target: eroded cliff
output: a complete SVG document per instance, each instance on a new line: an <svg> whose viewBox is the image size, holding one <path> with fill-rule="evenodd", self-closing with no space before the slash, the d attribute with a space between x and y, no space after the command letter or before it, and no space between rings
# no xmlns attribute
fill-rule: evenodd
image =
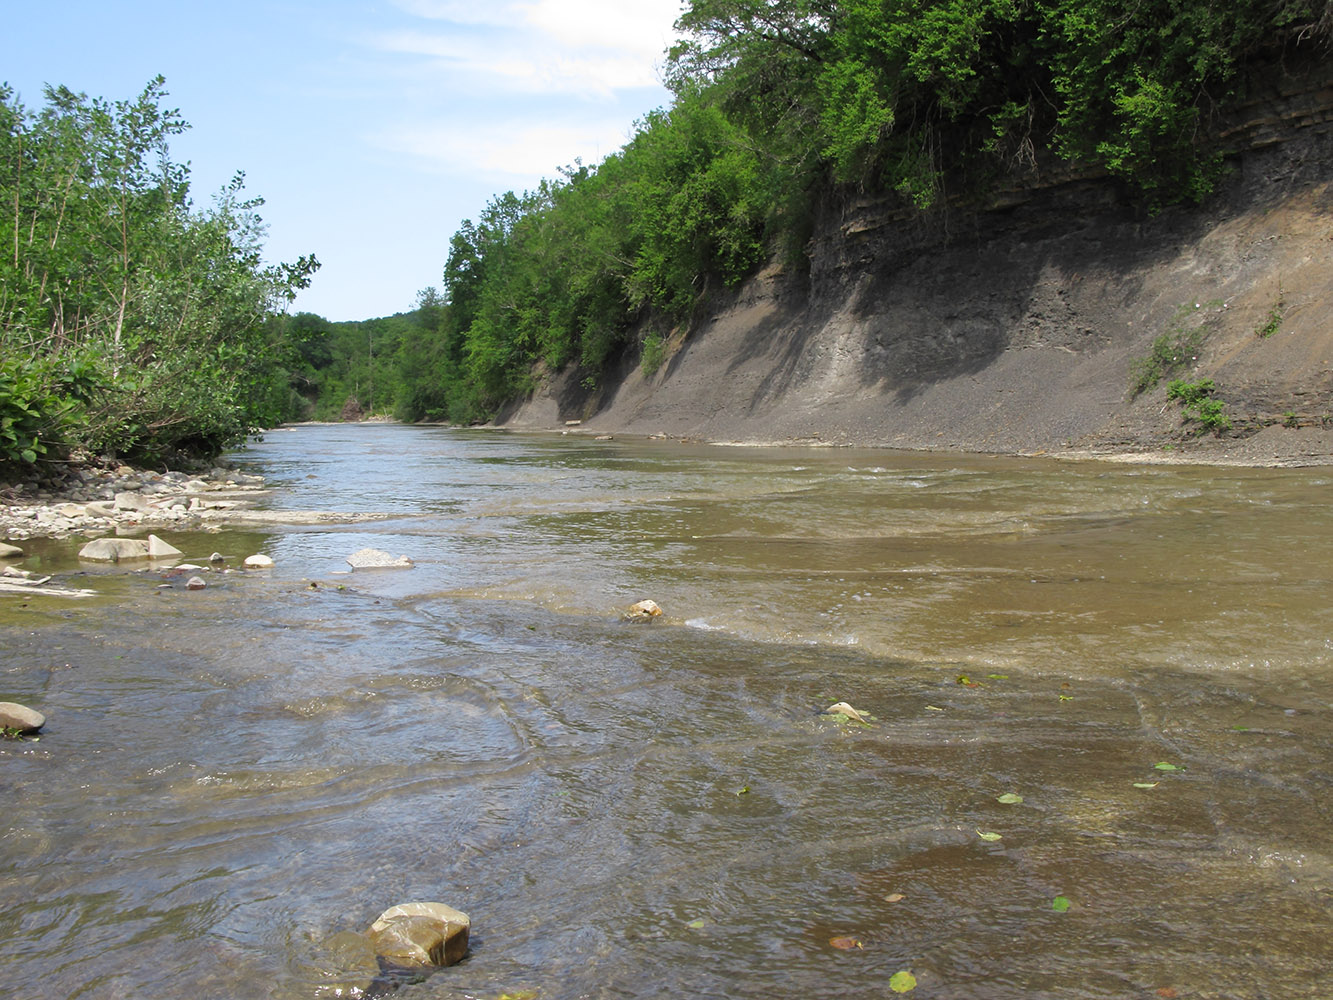
<svg viewBox="0 0 1333 1000"><path fill-rule="evenodd" d="M923 222L872 200L849 201L827 212L808 248L808 269L769 268L672 337L662 367L646 376L633 357L597 391L587 392L573 374L555 375L502 422L515 428L560 427L577 418L587 432L653 434L742 442L799 442L999 452L1166 451L1211 460L1329 461L1333 450L1333 91L1327 77L1281 78L1228 120L1229 141L1239 149L1218 192L1204 206L1147 215L1124 200L1112 180L1065 171L1032 175L982 209L953 207ZM1204 431L1166 396L1167 376L1140 393L1130 387L1165 345L1186 351L1184 363L1168 377L1213 381L1231 427L1220 434Z"/></svg>

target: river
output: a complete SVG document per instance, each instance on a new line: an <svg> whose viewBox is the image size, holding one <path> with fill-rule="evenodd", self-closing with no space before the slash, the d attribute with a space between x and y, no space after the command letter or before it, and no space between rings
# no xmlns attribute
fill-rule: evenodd
<svg viewBox="0 0 1333 1000"><path fill-rule="evenodd" d="M397 990L402 998L885 997L893 974L910 970L918 998L1333 997L1333 586L1333 471L1149 466L870 451L747 449L370 424L278 430L237 456L272 484L265 508L384 513L373 521L163 535L194 561L268 553L273 570L217 575L195 593L159 573L78 567L76 541L31 543L29 565L98 592L85 600L0 597L0 697L39 708L50 720L39 741L0 742L0 995L52 998L313 998L329 961L320 942L411 899L447 902L473 918L468 960ZM346 572L345 556L367 545L413 557L413 569ZM620 611L646 597L666 612L648 625L621 622ZM840 700L871 716L868 727L820 712Z"/></svg>

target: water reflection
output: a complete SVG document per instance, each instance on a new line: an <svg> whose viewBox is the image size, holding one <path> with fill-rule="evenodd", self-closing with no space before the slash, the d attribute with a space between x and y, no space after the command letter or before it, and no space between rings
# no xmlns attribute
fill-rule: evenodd
<svg viewBox="0 0 1333 1000"><path fill-rule="evenodd" d="M82 579L100 593L85 603L1 605L3 697L40 706L52 720L40 743L0 743L5 790L18 806L0 825L0 978L45 996L310 997L320 941L406 899L440 899L471 913L473 956L400 995L492 998L534 989L542 996L884 996L892 973L910 967L923 997L1319 996L1333 994L1327 915L1333 896L1330 790L1327 477L1324 472L1138 468L842 452L747 451L452 432L424 427L310 428L273 435L245 459L285 484L272 507L385 511L386 521L169 538L188 554L270 552L274 570L217 577L206 591L160 590L157 575L96 571ZM345 574L344 555L368 545L413 555L415 570ZM666 623L623 625L615 611L645 595L667 608ZM870 729L833 721L818 710L843 699L876 716ZM74 569L71 546L38 546L43 565Z"/></svg>

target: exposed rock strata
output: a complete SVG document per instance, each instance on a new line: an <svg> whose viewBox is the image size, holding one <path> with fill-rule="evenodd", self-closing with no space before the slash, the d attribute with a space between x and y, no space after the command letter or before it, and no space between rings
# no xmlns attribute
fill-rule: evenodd
<svg viewBox="0 0 1333 1000"><path fill-rule="evenodd" d="M808 272L771 268L714 306L687 335L677 330L660 371L645 378L633 359L598 393L582 391L579 373L563 373L501 421L509 427L563 429L569 419L583 420L574 433L660 434L716 441L837 444L1020 453L1169 449L1199 461L1333 462L1333 98L1333 86L1288 78L1265 89L1223 128L1245 152L1232 158L1223 188L1200 209L1172 209L1152 218L1130 208L1113 181L1064 169L1033 176L980 211L955 206L926 221L912 220L885 201L851 200L826 214L808 248ZM1180 378L1214 378L1234 430L1220 438L1199 436L1165 395L1164 383L1136 397L1129 392L1131 368L1160 335L1201 328L1203 344ZM1281 315L1275 333L1259 335L1275 310Z"/></svg>

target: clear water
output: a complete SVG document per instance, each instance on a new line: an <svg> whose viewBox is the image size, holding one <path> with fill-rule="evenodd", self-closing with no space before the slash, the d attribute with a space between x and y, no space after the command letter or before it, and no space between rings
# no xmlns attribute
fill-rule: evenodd
<svg viewBox="0 0 1333 1000"><path fill-rule="evenodd" d="M1333 655L1331 471L1146 467L833 450L746 450L378 425L276 431L240 457L275 484L267 508L385 513L378 521L163 535L195 560L267 552L274 570L220 575L198 593L158 574L78 566L76 542L34 544L28 564L99 592L85 601L4 597L0 609L0 698L36 706L50 719L40 742L0 742L0 995L97 998L316 997L334 963L320 942L407 900L441 900L472 915L472 952L464 963L397 990L397 997L882 997L894 972L911 969L919 998L1322 997L1333 995ZM345 556L366 545L412 556L415 569L347 572ZM650 596L666 613L648 626L621 622L620 611ZM874 716L869 729L819 714L839 700Z"/></svg>

